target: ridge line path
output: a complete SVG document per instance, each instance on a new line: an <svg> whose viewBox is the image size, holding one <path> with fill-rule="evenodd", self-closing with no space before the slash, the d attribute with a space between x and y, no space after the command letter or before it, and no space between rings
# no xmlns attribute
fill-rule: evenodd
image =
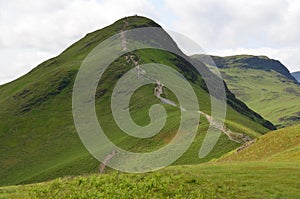
<svg viewBox="0 0 300 199"><path fill-rule="evenodd" d="M164 86L160 81L146 75L146 71L140 68L139 61L141 60L135 56L133 53L128 53L128 55L126 55L126 60L129 64L131 61L136 68L137 74L139 78L146 78L154 81L152 83L156 83L156 87L154 89L154 94L162 103L177 107L176 103L168 99L161 97L161 95L163 92L163 86ZM240 143L245 143L252 140L251 139L251 138L243 134L239 133L234 133L230 130L226 128L225 124L221 124L216 121L209 115L201 111L197 111L197 112L206 117L208 121L214 128L218 129L226 135L229 139L229 140ZM122 46L124 51L128 50L127 45L126 36L125 32L129 24L128 23L127 19L126 19L122 22L124 22L123 28L121 30L121 38ZM185 108L180 106L181 107L179 107L181 111L186 111L186 109Z"/></svg>
<svg viewBox="0 0 300 199"><path fill-rule="evenodd" d="M161 97L161 94L163 94L163 89L164 85L158 80L146 75L146 71L140 68L139 62L140 60L136 55L130 52L126 56L126 61L129 65L131 61L132 62L136 69L137 74L138 78L145 78L149 79L153 81L153 83L156 83L156 87L154 89L154 96L158 98L162 103L170 105L176 107L178 107L178 105L174 102L168 99ZM226 128L224 124L223 125L214 120L213 120L212 116L209 115L201 111L197 111L197 112L206 117L208 121L214 128L218 129L222 132L227 136L229 140L240 143L246 143L250 141L253 142L249 137L243 134L239 133L234 133ZM124 24L120 32L121 42L124 51L128 51L127 44L126 36L125 32L129 24L128 23L127 19L126 18L125 20L123 20ZM117 150L113 150L110 154L108 154L100 165L99 168L99 173L103 173L107 164L108 164L113 157L117 154ZM179 107L181 111L186 111L185 107L180 106ZM241 140L239 140L235 139L234 136L235 136ZM242 150L242 148L245 144L238 149Z"/></svg>

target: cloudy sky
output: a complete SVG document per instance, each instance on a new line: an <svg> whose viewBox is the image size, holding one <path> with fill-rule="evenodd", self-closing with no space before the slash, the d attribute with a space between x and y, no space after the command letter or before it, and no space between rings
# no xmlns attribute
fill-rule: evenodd
<svg viewBox="0 0 300 199"><path fill-rule="evenodd" d="M250 54L261 55L266 55L272 58L280 60L291 72L300 70L300 1L294 0L186 0L75 0L8 0L0 0L0 84L13 80L26 73L43 61L57 55L66 48L89 32L99 29L112 23L122 17L137 14L151 18L167 29L175 31L185 35L195 41L208 53L216 55Z"/></svg>

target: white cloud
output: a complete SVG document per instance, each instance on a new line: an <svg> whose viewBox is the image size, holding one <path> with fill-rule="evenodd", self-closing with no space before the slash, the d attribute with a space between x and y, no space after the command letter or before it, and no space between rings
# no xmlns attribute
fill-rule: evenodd
<svg viewBox="0 0 300 199"><path fill-rule="evenodd" d="M300 36L299 38L300 32L300 1L292 0L293 1L289 1L289 6L288 8L283 15L282 20L271 28L269 32L269 36L273 42L279 43L281 45L286 45L298 47L300 46Z"/></svg>
<svg viewBox="0 0 300 199"><path fill-rule="evenodd" d="M190 0L182 1L166 0L167 7L177 16L177 20L172 24L172 28L190 37L200 45L207 52L214 52L216 53L229 52L233 54L240 54L244 53L253 54L266 54L273 58L278 59L284 63L291 71L300 70L300 60L297 55L300 53L300 2L295 0L266 0L262 1L258 0L254 1L242 0Z"/></svg>
<svg viewBox="0 0 300 199"><path fill-rule="evenodd" d="M271 39L268 34L271 29L275 26L282 24L285 15L289 8L289 4L284 0L279 0L275 2L272 0L261 1L235 0L224 0L220 1L216 0L203 0L199 1L195 0L179 1L165 0L171 9L178 16L178 20L174 24L175 28L186 34L190 34L192 38L200 42L204 45L210 48L235 47L242 45L250 46L255 45L259 42L263 44L270 44Z"/></svg>
<svg viewBox="0 0 300 199"><path fill-rule="evenodd" d="M9 1L0 1L0 59L1 65L0 72L2 75L0 78L0 84L22 75L43 61L56 55L73 43L88 33L104 27L125 16L136 14L140 14L147 15L154 18L157 14L153 6L146 0L128 0L124 1L112 0L99 1L93 0L76 0L72 1L64 0L37 1L33 0L13 0Z"/></svg>
<svg viewBox="0 0 300 199"><path fill-rule="evenodd" d="M205 51L218 53L231 52L235 54L247 53L252 54L264 54L281 61L292 71L300 70L300 36L300 1L294 0L255 0L251 1L245 0L184 0L168 0L162 1L154 0L76 0L72 1L64 0L12 0L8 1L0 0L0 84L24 74L43 61L56 55L89 32L102 28L125 16L136 14L147 16L162 24L165 28L172 29L188 36L202 46Z"/></svg>

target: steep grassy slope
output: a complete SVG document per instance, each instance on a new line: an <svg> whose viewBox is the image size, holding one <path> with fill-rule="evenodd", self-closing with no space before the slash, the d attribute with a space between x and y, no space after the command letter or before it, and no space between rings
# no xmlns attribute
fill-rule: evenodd
<svg viewBox="0 0 300 199"><path fill-rule="evenodd" d="M300 72L294 72L290 74L293 76L300 84Z"/></svg>
<svg viewBox="0 0 300 199"><path fill-rule="evenodd" d="M300 124L295 126L287 127L279 130L273 131L256 139L258 141L243 150L234 153L228 156L221 159L220 161L261 161L284 162L296 162L300 163Z"/></svg>
<svg viewBox="0 0 300 199"><path fill-rule="evenodd" d="M0 185L27 183L41 181L63 176L97 172L99 164L87 151L82 144L75 129L72 114L72 92L74 80L81 63L90 51L105 39L119 32L124 26L124 18L109 26L89 34L56 57L46 61L38 66L28 74L15 81L0 87ZM177 130L180 112L172 106L164 105L168 113L168 119L165 127L158 135L148 139L136 139L125 134L118 128L114 122L110 108L110 96L115 83L125 72L134 67L127 63L125 57L121 57L110 65L98 87L96 95L96 108L98 116L108 137L117 145L131 151L150 151L158 148L169 142ZM182 59L172 54L158 50L141 50L133 53L144 63L153 62L166 64L191 78L190 80L198 97L201 110L210 114L210 99L205 86L201 77L191 70L191 66ZM265 133L274 127L254 112L249 109L240 101L227 91L229 105L225 125L233 131L248 135L253 138ZM213 151L204 159L198 159L199 149L208 127L208 123L203 116L195 141L189 149L175 164L193 164L208 161L217 158L241 145L229 140L226 135L222 135ZM139 89L131 99L130 112L138 124L144 125L149 122L148 110L151 105L160 102L153 94L154 85L148 85ZM127 29L139 27L160 27L154 22L144 17L128 17ZM170 91L166 90L169 98L176 101L176 97ZM173 42L166 33L165 35L167 41Z"/></svg>
<svg viewBox="0 0 300 199"><path fill-rule="evenodd" d="M273 60L263 56L239 55L238 56L220 57L212 57L216 65L219 69L230 90L240 99L248 105L248 106L279 127L282 127L300 123L300 86L289 72L279 61ZM195 58L201 58L201 56L195 56Z"/></svg>
<svg viewBox="0 0 300 199"><path fill-rule="evenodd" d="M120 174L116 173L109 175L93 175L58 179L49 182L24 186L6 187L0 188L0 198L10 199L11 198L200 198L236 198L240 199L245 198L279 198L292 199L300 197L299 189L300 185L299 179L300 175L299 164L289 163L274 163L254 162L252 163L208 164L188 166L178 166L170 167L156 172L144 174Z"/></svg>

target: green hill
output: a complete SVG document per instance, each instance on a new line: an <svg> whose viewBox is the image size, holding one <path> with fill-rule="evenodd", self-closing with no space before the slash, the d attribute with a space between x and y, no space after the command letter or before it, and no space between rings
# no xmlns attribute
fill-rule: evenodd
<svg viewBox="0 0 300 199"><path fill-rule="evenodd" d="M290 162L296 162L300 163L300 125L293 126L288 127L271 132L258 138L257 137L257 141L244 149L234 153L228 156L221 159L220 161L248 161L246 162L253 161Z"/></svg>
<svg viewBox="0 0 300 199"><path fill-rule="evenodd" d="M99 162L89 154L81 142L75 129L72 112L72 93L74 81L79 68L85 57L102 41L120 32L126 23L126 30L141 27L161 27L148 18L134 16L122 19L107 27L88 34L83 38L68 48L58 56L44 62L22 77L10 83L0 86L0 185L22 184L42 181L64 176L98 172ZM117 145L127 150L135 152L155 150L166 144L173 138L178 126L180 111L172 106L164 104L168 114L167 123L161 132L156 136L145 139L137 139L123 133L114 122L110 107L111 93L117 80L127 71L135 67L126 60L126 56L122 56L113 62L106 71L98 86L96 96L96 107L97 115L108 137ZM191 65L183 59L169 52L151 49L137 50L131 54L140 60L140 64L154 62L168 65L187 77L194 89L199 101L199 106L204 113L210 114L210 97L202 78L193 70ZM225 126L237 138L241 135L254 138L274 129L273 125L251 110L243 103L235 98L233 94L227 88L228 105ZM198 156L200 147L209 124L207 120L202 115L200 126L194 141L186 153L174 163L175 165L184 164L194 164L208 161L217 158L241 145L240 143L230 140L228 135L222 134L217 144L210 154L201 160ZM142 87L135 92L130 102L130 112L134 120L141 125L145 125L150 122L148 111L150 106L161 101L153 95L155 84ZM177 46L165 31L161 38L172 46ZM178 102L171 90L166 89L164 94L169 99ZM217 78L208 71L205 66L201 66L211 78Z"/></svg>
<svg viewBox="0 0 300 199"><path fill-rule="evenodd" d="M212 58L219 69L230 90L236 95L236 97L246 103L249 107L280 128L300 123L300 86L289 72L286 67L276 60L270 59L264 56L239 55L235 56L221 57L212 56ZM197 55L193 58L203 59L202 55Z"/></svg>

